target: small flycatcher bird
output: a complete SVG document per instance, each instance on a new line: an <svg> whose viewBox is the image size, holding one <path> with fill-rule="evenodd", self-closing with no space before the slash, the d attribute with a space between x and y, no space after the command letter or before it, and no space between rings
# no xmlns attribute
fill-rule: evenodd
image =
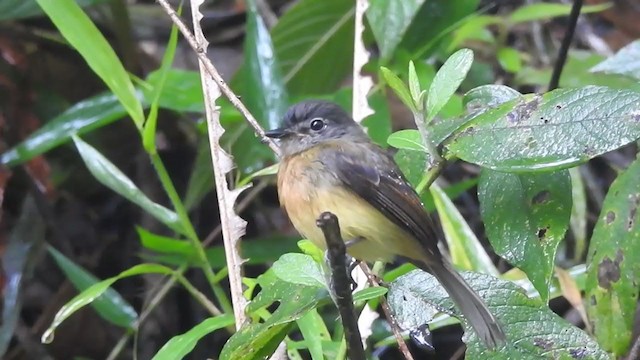
<svg viewBox="0 0 640 360"><path fill-rule="evenodd" d="M388 153L373 143L360 126L339 105L322 101L308 101L292 106L285 115L283 127L268 131L266 135L280 140L282 156L278 174L278 187L279 199L295 228L304 236L321 248L327 248L322 231L316 225L316 219L324 212L328 211L336 215L340 224L342 238L351 243L347 250L350 255L357 259L370 262L379 260L389 262L396 256L405 257L420 268L434 275L446 290L454 302L487 347L494 348L504 342L505 336L500 326L483 301L456 271L448 259L442 255L438 247L438 238L432 220L424 208L419 197Z"/></svg>

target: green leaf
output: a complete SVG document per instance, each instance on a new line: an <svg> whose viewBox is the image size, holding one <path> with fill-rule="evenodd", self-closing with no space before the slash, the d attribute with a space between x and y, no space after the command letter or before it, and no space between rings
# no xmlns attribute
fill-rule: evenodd
<svg viewBox="0 0 640 360"><path fill-rule="evenodd" d="M322 318L316 309L313 309L296 321L301 332L304 338L312 360L324 360L322 341L330 341L331 339L327 328Z"/></svg>
<svg viewBox="0 0 640 360"><path fill-rule="evenodd" d="M635 160L612 184L603 204L599 219L594 229L589 250L585 300L586 307L597 339L605 349L621 357L627 352L631 341L638 296L638 285L640 281L640 211L640 160Z"/></svg>
<svg viewBox="0 0 640 360"><path fill-rule="evenodd" d="M381 62L386 63L390 59L396 48L400 43L418 11L426 0L371 0L366 14L369 25L378 45L380 52Z"/></svg>
<svg viewBox="0 0 640 360"><path fill-rule="evenodd" d="M561 89L550 92L541 97L537 96L527 97L528 101L511 101L483 113L467 123L445 146L454 155L466 161L500 171L517 172L541 171L571 167L632 142L640 138L640 93L632 91L618 90L602 87L589 86L577 89Z"/></svg>
<svg viewBox="0 0 640 360"><path fill-rule="evenodd" d="M353 301L355 302L362 301L366 301L378 298L385 295L388 291L387 287L377 286L373 286L375 287L370 287L360 290L353 295Z"/></svg>
<svg viewBox="0 0 640 360"><path fill-rule="evenodd" d="M412 55L412 59L418 59L427 58L435 52L438 48L437 44L447 44L453 31L463 24L465 18L474 14L480 2L479 0L431 0L425 1L415 18L417 20L412 22L401 43L400 47L409 51Z"/></svg>
<svg viewBox="0 0 640 360"><path fill-rule="evenodd" d="M513 174L496 172L488 169L483 169L478 187L478 196L480 203L480 209L487 235L496 253L524 271L539 292L544 301L548 301L549 287L552 274L557 246L563 238L569 223L572 205L570 176L567 170L555 172L532 174Z"/></svg>
<svg viewBox="0 0 640 360"><path fill-rule="evenodd" d="M387 140L388 144L398 149L403 149L422 152L427 153L428 151L424 145L421 138L420 134L417 130L411 129L401 130L391 134Z"/></svg>
<svg viewBox="0 0 640 360"><path fill-rule="evenodd" d="M239 360L268 358L287 334L293 322L299 319L312 309L316 307L319 302L329 296L323 286L308 286L282 281L272 271L268 271L257 279L262 290L247 307L247 313L251 315L275 302L279 303L277 309L263 322L259 323L255 322L244 326L226 342L220 355L220 360ZM308 257L308 262L313 262L312 258Z"/></svg>
<svg viewBox="0 0 640 360"><path fill-rule="evenodd" d="M516 49L509 47L503 47L498 50L497 54L497 58L500 65L505 71L512 73L516 73L520 71L522 64L520 53Z"/></svg>
<svg viewBox="0 0 640 360"><path fill-rule="evenodd" d="M380 70L387 84L393 89L396 94L400 99L412 112L416 112L417 110L410 92L405 83L396 75L392 71L387 68L382 66Z"/></svg>
<svg viewBox="0 0 640 360"><path fill-rule="evenodd" d="M355 0L301 0L292 5L288 11L280 18L271 33L276 55L279 60L285 82L290 93L300 95L320 94L334 91L351 71L353 55Z"/></svg>
<svg viewBox="0 0 640 360"><path fill-rule="evenodd" d="M154 356L152 360L170 360L181 359L187 355L192 351L199 340L205 336L215 331L234 324L234 315L226 314L219 316L206 319L183 334L172 337Z"/></svg>
<svg viewBox="0 0 640 360"><path fill-rule="evenodd" d="M426 108L427 112L427 123L434 118L451 98L465 78L473 62L473 52L468 49L461 49L449 57L443 65L438 71L428 91Z"/></svg>
<svg viewBox="0 0 640 360"><path fill-rule="evenodd" d="M469 113L476 113L491 108L512 100L520 98L522 95L517 91L507 86L501 85L484 85L477 87L470 90L464 95L463 102Z"/></svg>
<svg viewBox="0 0 640 360"><path fill-rule="evenodd" d="M18 165L46 152L70 140L71 135L76 134L80 135L94 130L109 124L125 116L126 112L117 99L111 94L102 94L83 100L49 121L16 146L2 154L0 161L3 165L13 166Z"/></svg>
<svg viewBox="0 0 640 360"><path fill-rule="evenodd" d="M92 302L92 306L102 318L116 325L123 327L129 327L137 319L138 315L134 308L114 289L109 288L98 298ZM83 291L100 281L100 280L49 245L47 249L59 267L65 274L67 278L79 291Z"/></svg>
<svg viewBox="0 0 640 360"><path fill-rule="evenodd" d="M462 276L484 301L503 327L507 336L507 344L496 351L487 350L472 330L467 325L463 339L467 345L466 357L475 360L493 359L538 359L542 358L563 359L611 359L588 334L554 313L541 300L528 298L523 289L509 281L501 280L489 275L467 272L462 272ZM420 270L415 270L399 278L390 284L388 299L390 305L400 326L405 329L415 329L432 320L433 307L446 313L458 316L448 295L433 276Z"/></svg>
<svg viewBox="0 0 640 360"><path fill-rule="evenodd" d="M119 100L138 128L141 129L144 122L143 108L136 96L134 88L128 74L110 45L90 19L74 0L37 0L38 3L68 42L79 52L93 71L100 77Z"/></svg>
<svg viewBox="0 0 640 360"><path fill-rule="evenodd" d="M618 74L628 76L640 81L640 40L636 40L618 51L615 55L609 58L590 69L591 72L601 72L611 74Z"/></svg>
<svg viewBox="0 0 640 360"><path fill-rule="evenodd" d="M248 0L247 5L247 33L244 47L245 61L245 75L244 100L249 108L264 127L271 129L278 128L288 105L287 95L275 52L268 30L258 12L255 0Z"/></svg>
<svg viewBox="0 0 640 360"><path fill-rule="evenodd" d="M74 136L73 138L79 153L92 175L101 183L135 204L139 206L149 214L172 229L180 233L185 232L176 213L152 201L123 173L113 164L94 148L79 138Z"/></svg>
<svg viewBox="0 0 640 360"><path fill-rule="evenodd" d="M508 17L509 21L513 24L524 22L541 20L545 20L560 16L568 16L571 11L571 4L547 3L535 3L519 7ZM583 6L580 12L583 14L603 11L611 6L610 2L605 4Z"/></svg>
<svg viewBox="0 0 640 360"><path fill-rule="evenodd" d="M205 111L200 76L200 72L169 68L164 76L164 83L158 99L160 107L180 112L191 112L202 113ZM163 75L160 69L152 72L147 76L146 81L150 86L142 87L146 100L150 102L154 97L154 93L157 88L154 84L159 84Z"/></svg>
<svg viewBox="0 0 640 360"><path fill-rule="evenodd" d="M416 103L417 108L421 110L423 106L422 97L423 99L424 94L421 90L420 84L415 65L413 61L409 61L408 79L409 89L415 105Z"/></svg>
<svg viewBox="0 0 640 360"><path fill-rule="evenodd" d="M168 72L172 65L177 45L178 35L178 28L174 25L172 27L170 35L158 74L157 80L152 85L154 89L151 94L151 100L150 111L144 124L142 133L143 145L146 151L151 154L157 153L156 146L156 134L158 111L161 93L163 92ZM181 6L177 13L180 15L182 7Z"/></svg>
<svg viewBox="0 0 640 360"><path fill-rule="evenodd" d="M312 261L310 256L302 254L291 253L282 255L278 261L272 265L272 270L275 276L284 281L289 283L315 287L326 287L325 278L320 267L316 262Z"/></svg>
<svg viewBox="0 0 640 360"><path fill-rule="evenodd" d="M453 263L464 270L471 270L497 276L499 273L480 242L451 200L439 186L434 183L430 188L442 226L449 249Z"/></svg>
<svg viewBox="0 0 640 360"><path fill-rule="evenodd" d="M164 266L155 264L140 264L120 273L119 275L99 282L87 288L64 305L56 314L49 328L42 334L42 343L52 343L55 329L74 313L83 307L93 302L106 292L113 283L123 278L143 274L148 274L152 273L168 275L172 274L173 270Z"/></svg>

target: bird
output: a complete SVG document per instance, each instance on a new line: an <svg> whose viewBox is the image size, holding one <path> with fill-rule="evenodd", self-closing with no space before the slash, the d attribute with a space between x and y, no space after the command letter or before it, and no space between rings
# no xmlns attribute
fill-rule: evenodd
<svg viewBox="0 0 640 360"><path fill-rule="evenodd" d="M448 258L442 254L438 246L439 238L434 224L416 192L408 182L390 154L371 140L360 125L336 103L319 100L307 100L291 106L284 116L282 126L265 132L266 136L277 140L280 146L281 156L277 178L278 198L293 225L299 233L321 248L326 248L325 237L315 222L322 213L331 212L338 218L342 238L348 243L347 252L356 259L369 262L378 261L391 262L398 256L407 259L421 269L435 276L481 340L491 350L505 343L505 334L497 320L480 297L457 272Z"/></svg>

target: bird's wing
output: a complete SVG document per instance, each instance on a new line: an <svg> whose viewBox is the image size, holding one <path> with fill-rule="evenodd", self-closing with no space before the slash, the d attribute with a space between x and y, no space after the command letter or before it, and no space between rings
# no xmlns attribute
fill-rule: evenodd
<svg viewBox="0 0 640 360"><path fill-rule="evenodd" d="M376 152L382 156L378 157L378 161L368 161L364 158L363 153L355 154L347 152L335 153L329 158L332 163L331 169L335 169L337 178L353 192L365 200L404 230L415 237L422 245L425 250L435 259L440 259L440 253L438 248L436 231L432 220L424 208L419 196L407 181L391 157L381 149L373 145L366 150Z"/></svg>

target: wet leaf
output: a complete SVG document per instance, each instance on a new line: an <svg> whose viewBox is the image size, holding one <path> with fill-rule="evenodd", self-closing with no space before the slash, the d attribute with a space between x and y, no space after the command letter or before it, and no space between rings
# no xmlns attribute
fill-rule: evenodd
<svg viewBox="0 0 640 360"><path fill-rule="evenodd" d="M149 214L170 228L180 233L184 233L179 219L176 213L152 201L123 173L113 164L94 148L79 138L75 137L73 138L79 153L92 175L101 183L142 208Z"/></svg>
<svg viewBox="0 0 640 360"><path fill-rule="evenodd" d="M134 88L128 74L110 45L90 19L74 0L37 0L38 3L68 42L79 52L93 71L100 77L119 100L136 125L140 129L144 122L143 108L136 96Z"/></svg>
<svg viewBox="0 0 640 360"><path fill-rule="evenodd" d="M286 282L278 278L273 271L268 271L257 279L262 290L247 307L247 314L254 314L259 310L271 305L275 302L280 304L277 308L264 322L245 325L235 334L229 340L225 345L220 355L220 360L239 360L268 358L284 338L290 329L293 322L301 318L310 310L316 307L320 300L327 299L328 295L323 285L311 286ZM316 264L311 257L307 257L307 262Z"/></svg>
<svg viewBox="0 0 640 360"><path fill-rule="evenodd" d="M235 320L234 321L233 315L227 314L206 319L183 334L172 337L154 356L151 360L168 360L181 359L192 351L200 339L209 334L217 330L233 325Z"/></svg>
<svg viewBox="0 0 640 360"><path fill-rule="evenodd" d="M310 261L311 257L307 255L291 253L291 254L283 254L277 262L273 264L272 269L273 273L280 279L289 283L315 287L322 287L326 286L325 282L325 278L319 266L316 262Z"/></svg>
<svg viewBox="0 0 640 360"><path fill-rule="evenodd" d="M173 270L164 266L155 264L140 264L120 273L119 275L99 282L91 286L76 296L64 305L56 314L51 324L42 336L42 343L51 343L54 338L54 333L58 326L63 323L66 319L74 313L97 299L108 290L110 286L118 280L127 277L144 274L148 274L152 273L157 274L171 275Z"/></svg>
<svg viewBox="0 0 640 360"><path fill-rule="evenodd" d="M280 63L285 82L290 93L300 95L321 94L334 91L351 71L353 52L355 0L302 0L295 3L278 21L277 25L272 29L271 34L277 57Z"/></svg>
<svg viewBox="0 0 640 360"><path fill-rule="evenodd" d="M522 96L519 92L507 86L501 85L495 85L484 85L471 89L464 95L463 102L469 113L475 113L483 111L489 108L495 107L506 102L516 99Z"/></svg>
<svg viewBox="0 0 640 360"><path fill-rule="evenodd" d="M279 127L283 115L288 105L287 94L270 35L258 11L254 0L248 0L247 5L247 33L244 47L245 61L244 76L245 84L244 91L245 95L243 99L248 107L265 128L272 129Z"/></svg>
<svg viewBox="0 0 640 360"><path fill-rule="evenodd" d="M126 112L116 97L111 94L102 94L83 100L56 117L50 120L18 145L2 154L0 162L10 166L18 165L46 152L70 140L71 135L76 134L80 135L94 130L109 124L125 116Z"/></svg>
<svg viewBox="0 0 640 360"><path fill-rule="evenodd" d="M602 72L610 74L618 74L628 76L640 80L640 40L636 40L618 51L615 55L607 59L590 69L591 72Z"/></svg>
<svg viewBox="0 0 640 360"><path fill-rule="evenodd" d="M465 334L463 339L467 346L466 357L472 359L536 359L549 357L555 359L610 359L609 355L586 333L555 314L540 300L527 297L523 289L509 281L497 279L493 276L463 271L462 275L469 284L482 298L503 327L507 337L507 344L496 351L487 350L470 327L465 324ZM432 320L433 309L460 317L449 296L433 276L420 270L415 270L391 282L388 297L389 303L402 329L415 329Z"/></svg>
<svg viewBox="0 0 640 360"><path fill-rule="evenodd" d="M20 292L24 277L33 269L33 254L44 241L45 233L45 225L31 196L27 196L22 206L21 213L13 229L8 237L8 242L3 245L2 253L0 258L1 272L3 279L1 291L2 295L2 314L0 330L0 358L5 354L9 346L21 313L22 303Z"/></svg>
<svg viewBox="0 0 640 360"><path fill-rule="evenodd" d="M496 170L511 172L523 172L559 169L571 167L632 142L640 138L640 92L617 90L604 87L589 86L576 89L561 89L550 92L542 96L526 96L527 101L514 100L487 111L468 122L445 146L452 153L463 160Z"/></svg>
<svg viewBox="0 0 640 360"><path fill-rule="evenodd" d="M480 203L480 209L487 236L496 253L525 272L540 294L543 301L547 301L557 246L564 236L569 224L572 205L570 176L567 170L555 172L532 174L514 174L497 172L487 169L483 169L478 187L478 196Z"/></svg>
<svg viewBox="0 0 640 360"><path fill-rule="evenodd" d="M638 285L640 281L640 211L640 160L635 160L612 184L604 201L600 215L593 232L589 249L585 300L588 312L596 337L603 348L619 356L627 352L631 342L638 297Z"/></svg>
<svg viewBox="0 0 640 360"><path fill-rule="evenodd" d="M93 301L91 305L102 318L116 325L127 328L137 319L138 315L134 308L114 289L109 288L100 297ZM100 280L55 249L49 246L48 251L67 278L74 286L78 290L82 292L91 286L99 282Z"/></svg>
<svg viewBox="0 0 640 360"><path fill-rule="evenodd" d="M369 8L366 14L370 27L380 50L381 63L384 63L391 59L395 49L400 43L418 11L426 0L371 0Z"/></svg>

